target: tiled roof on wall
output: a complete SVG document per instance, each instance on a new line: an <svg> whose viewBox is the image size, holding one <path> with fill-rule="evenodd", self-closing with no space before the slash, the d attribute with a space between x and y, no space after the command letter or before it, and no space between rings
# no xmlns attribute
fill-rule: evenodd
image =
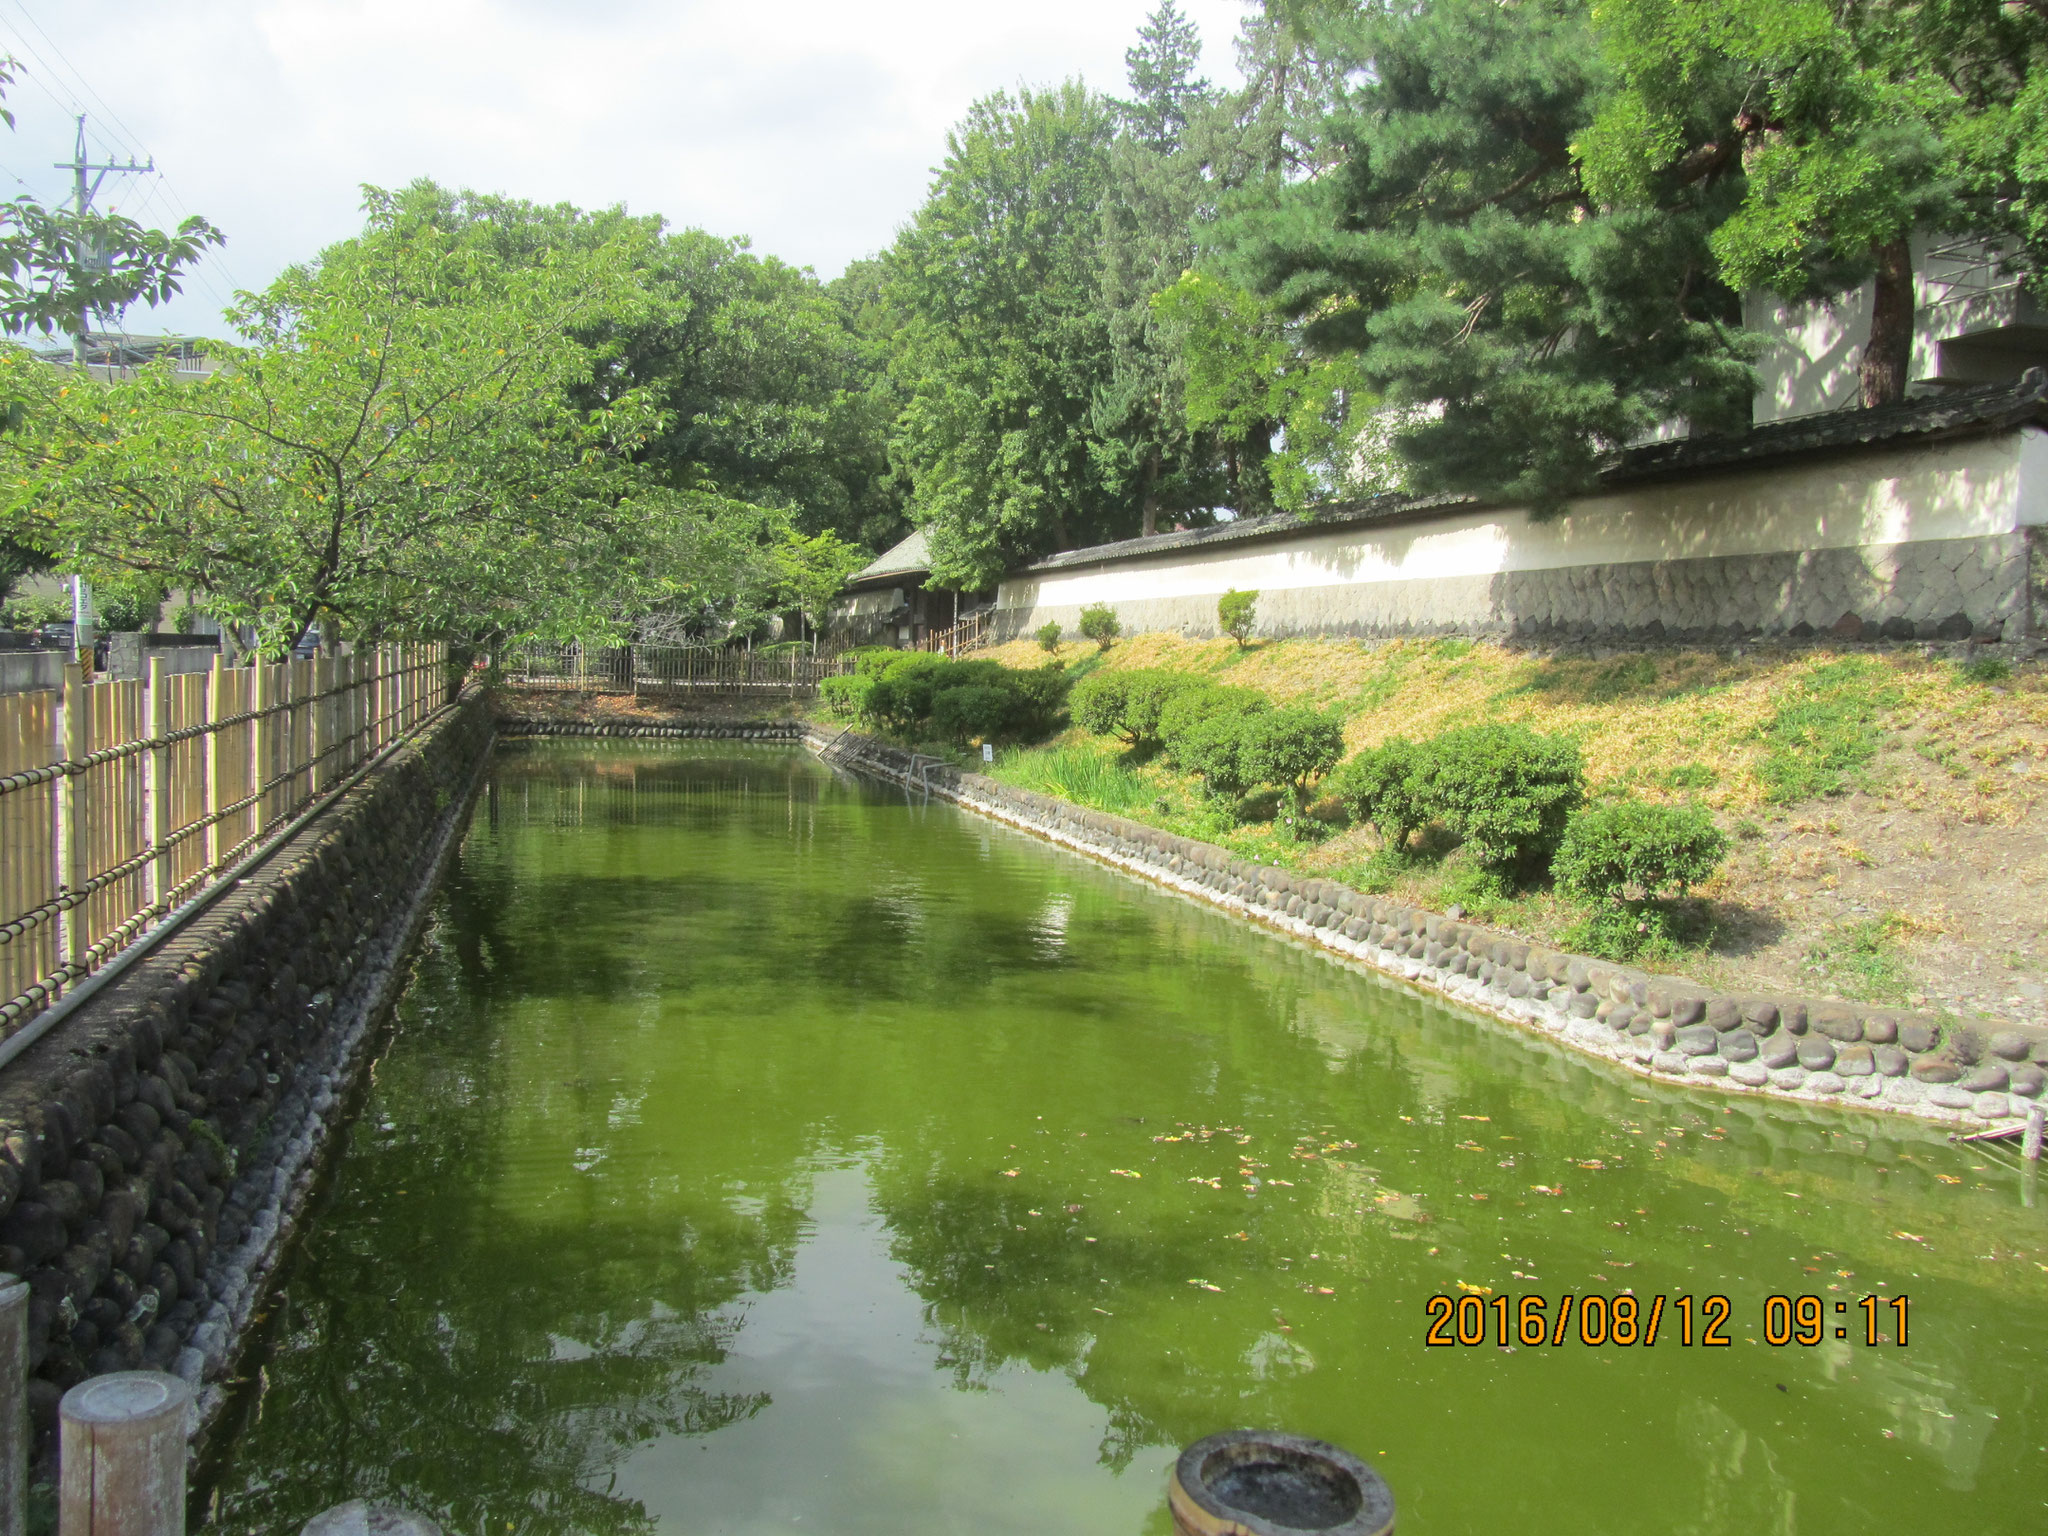
<svg viewBox="0 0 2048 1536"><path fill-rule="evenodd" d="M1983 435L2032 423L2048 426L2048 370L2030 369L2017 385L1993 385L1954 391L1894 406L1833 412L1763 424L1736 436L1676 439L1644 445L1616 455L1599 477L1602 489L1772 465L1801 459L1881 447L1906 440L1928 442ZM1452 493L1429 496L1384 496L1364 502L1326 505L1304 514L1280 513L1241 519L1201 529L1131 539L1051 555L1021 568L1020 574L1066 569L1136 556L1297 534L1308 530L1399 521L1450 508L1483 506L1481 499Z"/></svg>

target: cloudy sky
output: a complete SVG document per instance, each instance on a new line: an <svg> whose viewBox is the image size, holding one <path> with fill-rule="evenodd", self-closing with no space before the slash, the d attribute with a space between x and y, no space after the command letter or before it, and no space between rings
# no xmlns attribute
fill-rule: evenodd
<svg viewBox="0 0 2048 1536"><path fill-rule="evenodd" d="M99 201L158 225L201 211L230 239L169 306L130 311L130 330L218 333L221 303L357 227L360 184L401 185L416 177L538 200L626 206L725 234L752 236L755 248L835 276L848 261L883 247L922 197L948 128L980 94L1077 75L1111 92L1124 88L1123 54L1155 0L1031 0L993 5L949 0L578 0L0 0L0 49L20 60L13 133L0 130L0 187L54 201L67 195L74 114L85 111L92 159L154 156L165 176L110 177ZM1245 0L1179 0L1204 35L1204 71L1220 84L1236 84L1233 41Z"/></svg>

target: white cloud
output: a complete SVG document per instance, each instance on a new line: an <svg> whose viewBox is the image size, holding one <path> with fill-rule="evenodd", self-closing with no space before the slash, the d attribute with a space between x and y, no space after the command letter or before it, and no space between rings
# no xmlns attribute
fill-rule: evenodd
<svg viewBox="0 0 2048 1536"><path fill-rule="evenodd" d="M26 74L10 95L20 128L0 138L0 171L46 198L63 195L67 179L48 164L69 155L72 105L82 105L100 145L153 154L170 178L108 187L101 197L158 223L197 209L229 233L230 246L171 307L130 313L133 328L217 331L219 299L235 285L255 285L356 228L359 184L401 185L416 177L538 200L627 206L723 234L752 236L756 248L830 275L886 243L921 199L949 128L978 95L1077 75L1112 93L1123 88L1123 54L1155 0L1035 0L1031 5L959 5L926 0L794 0L766 5L648 0L246 0L0 0L0 46L21 58ZM1235 82L1233 43L1243 0L1181 0L1204 34L1206 73Z"/></svg>

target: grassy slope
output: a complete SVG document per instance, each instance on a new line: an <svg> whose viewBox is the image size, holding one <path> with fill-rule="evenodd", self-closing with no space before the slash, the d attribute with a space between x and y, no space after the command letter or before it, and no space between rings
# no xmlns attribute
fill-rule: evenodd
<svg viewBox="0 0 2048 1536"><path fill-rule="evenodd" d="M1516 721L1577 740L1587 761L1591 792L1704 802L1736 837L1736 854L1705 895L1705 945L1663 963L1727 985L1825 990L2043 1021L2041 912L2048 868L2039 815L2048 783L2048 676L2037 663L2000 682L1971 681L1956 663L1911 650L1845 653L1821 647L1536 654L1462 641L1276 641L1250 647L1143 634L1098 655L1092 646L1064 645L1058 658L1072 669L1166 667L1194 671L1342 713L1350 748L1484 720ZM1376 842L1362 827L1310 847L1286 841L1269 822L1234 827L1186 781L1158 763L1133 762L1108 741L1072 731L1051 745L1001 755L999 776L1305 869L1362 881ZM1542 891L1484 903L1487 918L1554 942L1581 910ZM1378 882L1416 901L1475 906L1469 874L1455 856ZM1027 641L991 653L1012 666L1040 666L1047 657Z"/></svg>

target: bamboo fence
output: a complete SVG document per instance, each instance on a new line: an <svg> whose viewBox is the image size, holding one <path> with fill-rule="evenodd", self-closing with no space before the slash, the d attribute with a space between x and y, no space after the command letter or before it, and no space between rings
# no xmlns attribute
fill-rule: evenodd
<svg viewBox="0 0 2048 1536"><path fill-rule="evenodd" d="M367 647L351 655L253 666L171 675L156 658L146 680L86 682L78 666L66 667L62 688L0 697L0 1038L12 1032L243 856L325 790L434 713L447 695L445 645Z"/></svg>
<svg viewBox="0 0 2048 1536"><path fill-rule="evenodd" d="M585 647L572 645L515 647L499 658L502 677L509 684L534 690L610 694L755 693L795 697L814 693L820 679L852 671L852 661L841 656L815 657L793 649L779 653L748 652L715 647L630 645L607 647Z"/></svg>

